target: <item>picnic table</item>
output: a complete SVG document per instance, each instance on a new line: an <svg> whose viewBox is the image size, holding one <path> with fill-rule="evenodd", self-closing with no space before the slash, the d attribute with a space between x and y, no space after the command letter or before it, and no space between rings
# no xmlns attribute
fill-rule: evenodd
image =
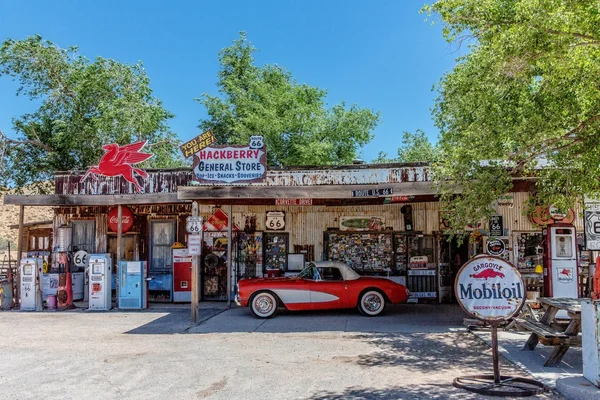
<svg viewBox="0 0 600 400"><path fill-rule="evenodd" d="M540 298L539 301L546 309L539 322L532 318L516 318L514 321L523 328L531 332L529 338L522 349L530 351L534 350L538 343L548 346L554 346L552 353L544 365L546 367L555 367L559 365L564 355L571 346L577 347L581 347L581 299L569 298ZM556 320L556 314L561 310L565 310L570 319L566 320Z"/></svg>

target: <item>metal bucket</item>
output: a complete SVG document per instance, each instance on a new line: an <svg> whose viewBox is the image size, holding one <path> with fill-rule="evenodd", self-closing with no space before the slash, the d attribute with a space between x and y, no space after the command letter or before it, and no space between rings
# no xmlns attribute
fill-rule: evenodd
<svg viewBox="0 0 600 400"><path fill-rule="evenodd" d="M57 299L56 295L48 295L46 302L47 302L47 306L49 310L55 310L56 308L57 303Z"/></svg>

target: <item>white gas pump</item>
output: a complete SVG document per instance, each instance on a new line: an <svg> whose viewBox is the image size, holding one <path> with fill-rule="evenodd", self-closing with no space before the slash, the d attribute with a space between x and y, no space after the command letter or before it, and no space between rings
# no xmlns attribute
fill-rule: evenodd
<svg viewBox="0 0 600 400"><path fill-rule="evenodd" d="M42 270L42 259L36 258L22 258L20 264L20 283L21 305L21 310L30 311L35 311L42 306L41 301L41 292L39 286L39 280Z"/></svg>
<svg viewBox="0 0 600 400"><path fill-rule="evenodd" d="M92 254L89 258L89 310L110 310L112 306L111 297L112 260L110 254Z"/></svg>
<svg viewBox="0 0 600 400"><path fill-rule="evenodd" d="M551 297L578 298L578 280L576 232L575 227L570 224L557 224L547 226L543 232L546 240L546 247L544 257L544 297ZM557 313L557 318L568 318L566 311Z"/></svg>

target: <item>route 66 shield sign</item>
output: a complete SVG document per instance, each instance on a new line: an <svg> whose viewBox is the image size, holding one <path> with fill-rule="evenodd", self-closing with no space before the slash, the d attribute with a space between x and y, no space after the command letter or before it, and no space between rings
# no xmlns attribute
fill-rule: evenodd
<svg viewBox="0 0 600 400"><path fill-rule="evenodd" d="M281 211L269 211L266 215L266 223L265 223L267 230L285 230L285 212Z"/></svg>

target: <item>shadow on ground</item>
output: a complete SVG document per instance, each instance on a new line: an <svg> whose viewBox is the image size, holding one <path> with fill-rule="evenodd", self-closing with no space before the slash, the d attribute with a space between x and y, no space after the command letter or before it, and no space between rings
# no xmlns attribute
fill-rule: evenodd
<svg viewBox="0 0 600 400"><path fill-rule="evenodd" d="M189 329L198 326L192 322L189 309L171 309L165 310L165 314L147 323L124 333L128 334L182 334L187 333ZM225 311L223 308L204 308L199 310L199 324ZM152 312L157 312L155 308Z"/></svg>

